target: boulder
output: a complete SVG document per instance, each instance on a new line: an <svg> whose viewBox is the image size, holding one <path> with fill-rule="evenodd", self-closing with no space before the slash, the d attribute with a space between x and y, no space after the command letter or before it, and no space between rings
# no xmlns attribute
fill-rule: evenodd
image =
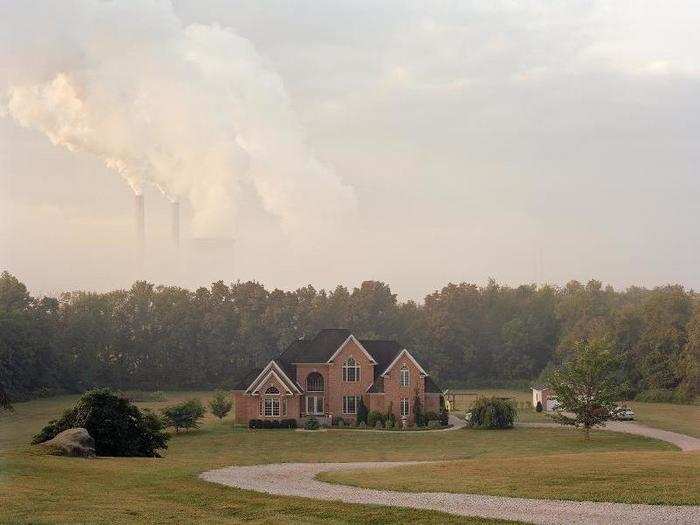
<svg viewBox="0 0 700 525"><path fill-rule="evenodd" d="M85 428L71 428L60 433L53 438L40 444L42 447L46 447L52 454L77 457L95 457L95 441Z"/></svg>

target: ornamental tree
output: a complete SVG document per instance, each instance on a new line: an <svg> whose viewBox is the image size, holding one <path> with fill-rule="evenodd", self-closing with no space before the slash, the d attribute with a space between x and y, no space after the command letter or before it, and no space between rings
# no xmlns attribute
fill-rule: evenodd
<svg viewBox="0 0 700 525"><path fill-rule="evenodd" d="M221 420L229 413L233 405L227 394L224 392L220 391L215 393L214 397L209 401L209 406L213 415L217 417Z"/></svg>
<svg viewBox="0 0 700 525"><path fill-rule="evenodd" d="M552 418L560 424L583 428L586 439L590 439L590 429L596 426L604 426L606 421L614 418L619 409L616 402L620 400L624 386L620 384L618 375L619 363L612 353L610 343L606 340L596 340L591 342L583 341L576 344L573 358L549 377L548 385L555 395L559 403L559 410Z"/></svg>

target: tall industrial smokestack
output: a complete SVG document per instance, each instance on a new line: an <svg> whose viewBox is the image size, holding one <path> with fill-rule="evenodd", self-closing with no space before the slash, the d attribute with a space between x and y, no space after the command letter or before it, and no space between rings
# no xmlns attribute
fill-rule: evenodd
<svg viewBox="0 0 700 525"><path fill-rule="evenodd" d="M173 244L174 242L175 247L179 247L180 232L179 211L179 201L174 201L171 206L172 212L172 218L171 233Z"/></svg>
<svg viewBox="0 0 700 525"><path fill-rule="evenodd" d="M144 199L142 194L135 194L135 222L137 246L139 258L143 258L145 239L145 222Z"/></svg>

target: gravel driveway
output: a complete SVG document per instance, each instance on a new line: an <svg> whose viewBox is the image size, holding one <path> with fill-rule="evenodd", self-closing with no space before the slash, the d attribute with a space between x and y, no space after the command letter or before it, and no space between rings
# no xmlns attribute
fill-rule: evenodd
<svg viewBox="0 0 700 525"><path fill-rule="evenodd" d="M321 472L373 468L384 468L414 464L416 462L363 462L359 463L294 463L231 467L205 472L200 477L207 481L238 488L282 496L294 496L350 503L380 505L434 510L459 515L512 520L543 524L611 524L615 523L636 524L700 524L700 506L671 506L541 500L465 494L439 493L413 493L367 489L327 483L316 480L315 476Z"/></svg>
<svg viewBox="0 0 700 525"><path fill-rule="evenodd" d="M459 515L511 520L541 524L700 524L700 506L677 506L543 500L467 494L439 493L414 493L368 489L322 482L314 478L320 472L390 467L415 464L421 462L363 462L359 463L292 463L229 467L205 472L199 476L204 480L238 488L282 496L293 496L350 503L371 504L433 510ZM616 422L607 424L606 430L636 434L671 442L683 450L700 450L700 440L689 436L647 427L635 423ZM521 426L542 427L560 426L552 423L525 423Z"/></svg>

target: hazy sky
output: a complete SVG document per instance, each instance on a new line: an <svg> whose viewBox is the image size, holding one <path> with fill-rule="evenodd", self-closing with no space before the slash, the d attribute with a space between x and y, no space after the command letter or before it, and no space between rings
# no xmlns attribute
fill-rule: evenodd
<svg viewBox="0 0 700 525"><path fill-rule="evenodd" d="M0 0L0 85L4 118L0 118L0 263L38 292L126 287L139 275L153 281L194 286L217 280L256 279L270 287L355 285L365 279L386 280L401 297L419 298L450 281L522 283L598 279L618 287L676 282L700 289L700 3L695 1L523 2L508 1L402 2L321 1L271 2L248 1L104 2L86 0L41 3ZM145 269L136 265L132 190L104 161L114 151L143 163L147 232ZM55 114L57 78L67 78L71 96L93 112L81 121L69 106L71 123L83 129L72 152L46 135L65 131ZM181 196L183 239L178 253L171 244L169 201L148 181L159 176L158 184ZM110 134L109 155L94 143ZM193 236L220 238L203 243Z"/></svg>

